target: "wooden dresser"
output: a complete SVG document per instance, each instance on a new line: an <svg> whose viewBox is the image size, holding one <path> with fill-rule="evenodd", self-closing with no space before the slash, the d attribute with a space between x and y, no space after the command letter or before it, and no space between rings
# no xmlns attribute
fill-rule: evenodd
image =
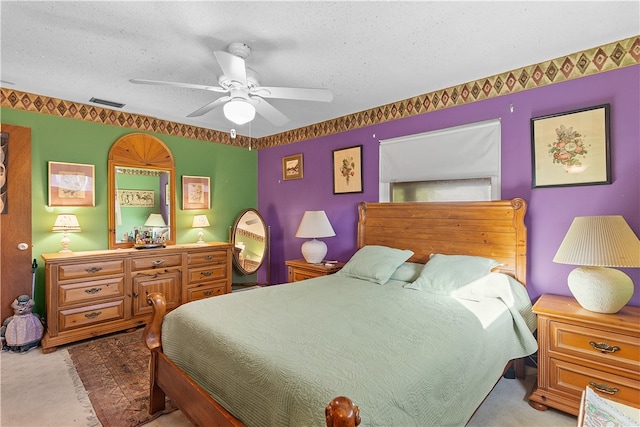
<svg viewBox="0 0 640 427"><path fill-rule="evenodd" d="M640 407L640 307L627 306L615 314L605 314L592 312L582 308L574 298L547 294L540 297L532 309L538 316L538 382L537 387L530 396L530 405L541 411L551 407L578 416L582 391L588 386L604 397L634 407Z"/></svg>
<svg viewBox="0 0 640 427"><path fill-rule="evenodd" d="M178 245L155 249L123 249L67 253L42 254L45 264L46 331L41 343L44 353L52 351L57 346L146 324L151 317L152 309L147 303L146 294L153 292L164 293L169 310L187 302L231 292L231 244L214 242L203 245Z"/></svg>
<svg viewBox="0 0 640 427"><path fill-rule="evenodd" d="M285 261L288 271L288 283L332 274L338 271L346 264L341 262L331 263L330 265L320 264L312 264L308 263L304 259L294 260Z"/></svg>

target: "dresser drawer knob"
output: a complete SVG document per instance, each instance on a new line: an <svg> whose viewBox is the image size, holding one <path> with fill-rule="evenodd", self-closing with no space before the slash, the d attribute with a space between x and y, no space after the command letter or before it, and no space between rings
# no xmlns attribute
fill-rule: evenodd
<svg viewBox="0 0 640 427"><path fill-rule="evenodd" d="M86 268L85 270L87 273L94 274L101 271L102 269L102 267L93 267L89 268Z"/></svg>
<svg viewBox="0 0 640 427"><path fill-rule="evenodd" d="M597 343L593 341L590 341L589 344L596 350L600 351L604 353L612 353L620 350L620 347L616 346L610 346L609 344L605 343Z"/></svg>
<svg viewBox="0 0 640 427"><path fill-rule="evenodd" d="M613 395L619 392L620 391L619 389L614 387L610 387L605 384L598 384L590 380L589 385L598 391L599 391L606 394Z"/></svg>
<svg viewBox="0 0 640 427"><path fill-rule="evenodd" d="M204 291L203 294L205 296L210 296L214 293L210 290L206 290L208 291Z"/></svg>
<svg viewBox="0 0 640 427"><path fill-rule="evenodd" d="M90 294L95 294L99 293L102 289L103 288L90 288L92 289L87 289L86 288L85 293Z"/></svg>
<svg viewBox="0 0 640 427"><path fill-rule="evenodd" d="M209 260L213 259L213 256L212 255L207 255L203 257L207 260Z"/></svg>
<svg viewBox="0 0 640 427"><path fill-rule="evenodd" d="M207 277L212 275L212 272L210 271L206 271L199 273L203 276Z"/></svg>
<svg viewBox="0 0 640 427"><path fill-rule="evenodd" d="M89 319L93 319L101 315L103 313L100 311L96 312L94 312L85 314L85 317Z"/></svg>
<svg viewBox="0 0 640 427"><path fill-rule="evenodd" d="M155 267L163 265L165 262L165 260L163 259L158 259L160 260L156 260L151 263L153 267Z"/></svg>

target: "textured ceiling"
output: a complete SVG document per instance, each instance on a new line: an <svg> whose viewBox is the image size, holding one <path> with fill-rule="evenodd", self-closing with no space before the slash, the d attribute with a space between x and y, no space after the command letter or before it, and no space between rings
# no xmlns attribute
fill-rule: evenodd
<svg viewBox="0 0 640 427"><path fill-rule="evenodd" d="M1 78L3 87L86 104L93 97L124 103L123 111L225 132L235 127L239 134L258 138L321 122L594 47L640 34L640 1L497 2L481 1L467 2L395 1L289 2L192 2L0 1L1 36ZM186 118L188 114L221 95L209 91L131 84L128 79L136 78L216 85L221 71L212 52L225 49L230 42L245 42L253 48L246 64L258 72L262 85L273 86L328 88L335 94L332 103L280 100L269 101L291 120L283 127L275 127L259 116L248 125L236 126L224 118L221 107L200 117Z"/></svg>

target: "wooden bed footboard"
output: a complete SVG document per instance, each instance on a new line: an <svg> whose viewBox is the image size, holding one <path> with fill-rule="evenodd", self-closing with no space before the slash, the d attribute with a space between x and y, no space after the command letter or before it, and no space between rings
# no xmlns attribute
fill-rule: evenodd
<svg viewBox="0 0 640 427"><path fill-rule="evenodd" d="M153 307L153 318L145 327L143 333L143 341L151 352L150 369L150 384L149 411L151 415L165 409L165 399L167 395L191 422L197 426L241 427L245 425L230 413L218 403L163 353L162 348L161 333L162 321L166 313L166 299L161 293L150 293L147 298L147 303ZM327 427L357 427L360 423L359 409L348 397L340 396L333 399L325 409L325 415Z"/></svg>

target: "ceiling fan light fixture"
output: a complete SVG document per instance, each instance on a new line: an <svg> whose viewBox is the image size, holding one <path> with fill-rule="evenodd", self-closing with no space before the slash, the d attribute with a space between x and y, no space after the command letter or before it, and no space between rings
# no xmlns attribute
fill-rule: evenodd
<svg viewBox="0 0 640 427"><path fill-rule="evenodd" d="M231 100L224 105L223 110L225 117L229 120L236 124L241 125L252 121L255 117L256 112L255 107L244 100L235 98Z"/></svg>

